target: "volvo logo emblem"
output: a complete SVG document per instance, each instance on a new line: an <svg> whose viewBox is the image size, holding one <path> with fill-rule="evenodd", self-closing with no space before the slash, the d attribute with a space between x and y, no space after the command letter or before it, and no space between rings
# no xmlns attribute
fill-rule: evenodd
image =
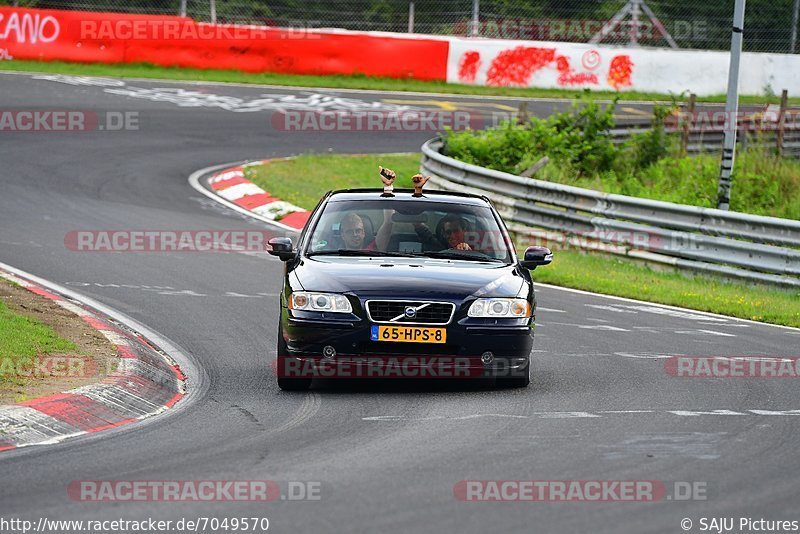
<svg viewBox="0 0 800 534"><path fill-rule="evenodd" d="M416 317L417 311L418 310L414 307L409 306L405 308L404 313L405 317L412 319Z"/></svg>

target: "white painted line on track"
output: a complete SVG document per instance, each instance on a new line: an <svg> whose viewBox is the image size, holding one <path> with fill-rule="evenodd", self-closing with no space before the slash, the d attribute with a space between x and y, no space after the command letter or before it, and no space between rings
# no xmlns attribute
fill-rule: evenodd
<svg viewBox="0 0 800 534"><path fill-rule="evenodd" d="M653 354L641 353L637 354L635 353L619 352L615 352L614 355L620 356L628 358L643 359L668 359L674 356L673 355L657 354Z"/></svg>
<svg viewBox="0 0 800 534"><path fill-rule="evenodd" d="M653 413L653 410L609 410L605 411L601 411L598 413L611 414L623 414L646 413Z"/></svg>
<svg viewBox="0 0 800 534"><path fill-rule="evenodd" d="M739 410L719 409L697 410L645 410L605 410L593 412L587 411L564 411L534 412L527 414L507 414L497 413L454 415L438 415L419 417L400 415L381 415L362 417L362 421L377 422L427 422L460 421L478 418L519 419L598 419L613 415L661 414L692 418L701 417L729 417L734 416L783 417L800 416L800 409L776 410L755 409Z"/></svg>
<svg viewBox="0 0 800 534"><path fill-rule="evenodd" d="M626 332L630 332L630 330L623 328L613 326L609 325L583 325L568 323L551 322L547 323L557 325L575 327L581 329L594 330L611 331Z"/></svg>
<svg viewBox="0 0 800 534"><path fill-rule="evenodd" d="M555 103L569 103L575 100L573 96L558 97L536 97L518 96L484 95L413 91L316 87L284 85L256 84L229 82L193 80L179 80L155 78L97 76L92 78L102 78L112 80L123 80L152 83L159 83L231 87L248 88L259 88L275 90L298 91L327 91L337 93L370 94L381 95L405 95L440 98L453 98L469 100L495 100ZM617 105L630 104L638 105L673 104L669 101L649 100L624 100L620 99ZM50 75L55 73L41 72L32 72L8 70L1 70L0 75L5 74L25 76ZM705 103L701 106L718 107L724 107L724 103ZM607 104L613 103L613 99L597 99L596 103ZM581 91L575 90L576 94Z"/></svg>
<svg viewBox="0 0 800 534"><path fill-rule="evenodd" d="M602 310L611 311L617 313L637 314L639 312L632 310L630 310L612 306L600 305L588 304L584 304L584 306Z"/></svg>
<svg viewBox="0 0 800 534"><path fill-rule="evenodd" d="M708 318L694 313L689 313L681 311L661 308L656 306L651 306L622 306L621 307L643 312L651 313L689 320L698 321L704 320L713 322L726 323L727 319Z"/></svg>
<svg viewBox="0 0 800 534"><path fill-rule="evenodd" d="M702 334L719 336L724 337L736 337L736 335L732 334L715 331L703 329L698 329L694 330L679 330L675 331L676 334L687 335L693 335Z"/></svg>

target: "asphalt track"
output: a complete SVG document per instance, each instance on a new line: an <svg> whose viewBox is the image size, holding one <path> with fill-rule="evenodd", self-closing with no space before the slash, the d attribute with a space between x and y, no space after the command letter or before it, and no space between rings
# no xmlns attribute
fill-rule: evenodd
<svg viewBox="0 0 800 534"><path fill-rule="evenodd" d="M78 229L263 229L266 225L216 205L189 187L187 177L197 169L229 161L291 155L305 151L368 152L416 151L430 133L287 133L272 128L269 111L237 112L211 104L197 107L109 92L107 87L35 79L28 75L0 74L0 109L65 109L139 112L138 131L1 133L0 260L83 293L130 316L166 337L196 360L207 376L194 377L195 396L183 409L134 428L86 437L62 444L11 451L0 456L0 518L124 519L267 516L274 532L681 532L681 518L715 517L798 520L798 417L777 412L800 409L797 385L793 379L678 379L664 373L664 356L800 355L800 331L716 318L546 287L537 288L540 308L531 387L521 390L499 390L454 384L327 384L306 394L279 392L268 366L275 354L277 303L283 265L265 255L193 253L78 253L64 248L65 232ZM453 487L460 480L646 480L702 482L707 486L707 500L646 503L464 503L454 498ZM320 482L321 501L248 503L75 502L65 488L74 480L259 480ZM242 99L234 108L265 93L298 94L297 90L129 81L126 87L181 89ZM408 95L340 94L365 101L409 100ZM498 101L444 97L460 105L484 107ZM546 115L556 104L541 101L532 110Z"/></svg>

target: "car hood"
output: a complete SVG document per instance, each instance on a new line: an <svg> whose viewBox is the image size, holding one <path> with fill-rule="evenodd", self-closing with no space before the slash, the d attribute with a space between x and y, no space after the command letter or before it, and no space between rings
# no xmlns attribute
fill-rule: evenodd
<svg viewBox="0 0 800 534"><path fill-rule="evenodd" d="M315 257L303 259L293 273L304 290L311 291L354 292L360 296L395 296L405 298L439 298L464 299L471 296L481 297L526 295L528 291L521 291L526 282L513 265L432 259Z"/></svg>

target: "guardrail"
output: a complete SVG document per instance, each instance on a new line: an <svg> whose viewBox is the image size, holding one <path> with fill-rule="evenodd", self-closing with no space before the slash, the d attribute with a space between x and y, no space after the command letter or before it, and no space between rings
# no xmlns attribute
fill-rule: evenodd
<svg viewBox="0 0 800 534"><path fill-rule="evenodd" d="M756 128L743 121L737 133L737 143L742 150L749 147L776 150L780 148L781 154L787 157L800 158L800 126L793 124L787 124L779 131L777 127L769 128ZM702 126L693 126L685 131L680 127L666 127L665 134L680 137L685 151L689 155L694 155L706 153L721 153L725 134L724 125ZM614 143L618 145L624 143L634 135L651 131L651 124L638 122L636 123L618 124L608 132Z"/></svg>
<svg viewBox="0 0 800 534"><path fill-rule="evenodd" d="M737 131L737 142L742 149L750 147L775 151L782 156L800 158L800 108L789 108L788 103L788 90L783 90L780 105L768 105L759 111L744 111L736 113ZM725 134L727 113L723 109L710 108L698 109L696 95L691 94L688 102L679 103L664 119L664 130L666 135L679 138L682 153L693 155L705 153L721 153ZM651 120L618 122L608 133L614 144L621 145L637 134L645 133L652 130ZM514 117L521 123L526 122L530 116L527 101L522 101Z"/></svg>
<svg viewBox="0 0 800 534"><path fill-rule="evenodd" d="M465 191L485 195L493 202L513 232L591 249L602 248L610 252L689 269L791 287L800 287L800 221L761 216L618 195L522 177L461 162L440 153L442 141L437 137L423 144L421 167L423 173L431 176L431 184L439 189Z"/></svg>

